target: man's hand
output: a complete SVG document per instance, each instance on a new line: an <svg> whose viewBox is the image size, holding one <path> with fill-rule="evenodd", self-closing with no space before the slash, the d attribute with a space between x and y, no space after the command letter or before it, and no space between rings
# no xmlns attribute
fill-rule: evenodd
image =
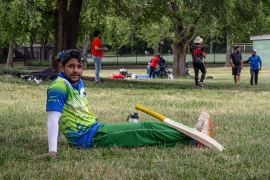
<svg viewBox="0 0 270 180"><path fill-rule="evenodd" d="M233 64L231 64L232 68L235 68L235 65Z"/></svg>

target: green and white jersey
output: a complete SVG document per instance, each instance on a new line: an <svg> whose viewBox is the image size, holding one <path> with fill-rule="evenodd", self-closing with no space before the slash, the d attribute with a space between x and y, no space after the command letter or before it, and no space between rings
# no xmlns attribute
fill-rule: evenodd
<svg viewBox="0 0 270 180"><path fill-rule="evenodd" d="M61 113L61 116L59 124L61 131L67 139L69 143L74 144L72 145L77 145L84 148L91 147L92 143L92 138L95 134L96 130L101 124L96 121L96 116L89 112L88 105L88 100L85 91L83 82L81 79L75 84L70 83L65 77L63 73L60 73L57 79L52 83L48 89L47 94L47 98L46 111L56 111Z"/></svg>

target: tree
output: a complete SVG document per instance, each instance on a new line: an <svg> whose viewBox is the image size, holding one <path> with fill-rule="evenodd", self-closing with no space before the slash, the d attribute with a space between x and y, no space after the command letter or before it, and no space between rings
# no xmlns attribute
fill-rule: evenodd
<svg viewBox="0 0 270 180"><path fill-rule="evenodd" d="M77 38L78 38L79 26L79 21L81 9L83 2L83 0L57 0L57 2L55 12L55 17L56 33L55 37L56 45L56 51L73 48L76 48Z"/></svg>
<svg viewBox="0 0 270 180"><path fill-rule="evenodd" d="M136 36L148 41L149 44L158 43L166 37L173 41L172 46L174 58L173 67L173 72L176 77L183 76L185 75L185 57L188 45L195 36L200 33L202 34L209 29L209 24L213 23L213 17L218 17L223 11L224 0L217 2L213 0L200 1L198 0L178 0L170 1L138 0L127 1L125 0L117 0L117 7L113 8L118 12L113 13L117 16L124 17L130 24L129 28L133 29L132 31L136 33ZM173 31L173 35L169 33Z"/></svg>
<svg viewBox="0 0 270 180"><path fill-rule="evenodd" d="M44 2L41 0L39 1L35 4L30 3L26 0L18 0L6 1L2 0L1 2L0 0L0 7L1 11L0 16L0 25L1 23L0 30L0 38L2 42L4 42L9 45L8 57L7 58L6 67L11 68L13 67L13 58L14 50L16 43L20 43L24 42L28 39L29 35L29 31L34 28L37 28L40 24L40 13L35 9L37 4L41 4Z"/></svg>
<svg viewBox="0 0 270 180"><path fill-rule="evenodd" d="M217 37L219 35L227 37L227 46L226 65L229 65L229 62L232 46L240 42L249 42L250 36L258 34L269 33L268 28L270 24L269 7L270 0L255 0L257 1L249 0L228 0L225 7L225 13L224 18L218 19L215 20Z"/></svg>
<svg viewBox="0 0 270 180"><path fill-rule="evenodd" d="M168 4L168 8L169 10L167 15L173 23L172 24L172 28L174 32L174 41L172 45L173 55L173 72L176 77L185 76L185 60L187 49L192 39L197 35L206 31L212 23L214 17L220 17L220 14L224 11L223 8L225 1L219 1L209 0L205 1L193 0L187 0L183 1L170 1Z"/></svg>

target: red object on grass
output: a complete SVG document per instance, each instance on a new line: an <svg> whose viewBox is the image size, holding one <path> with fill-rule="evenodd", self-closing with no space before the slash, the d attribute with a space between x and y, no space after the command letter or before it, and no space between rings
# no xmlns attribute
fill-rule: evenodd
<svg viewBox="0 0 270 180"><path fill-rule="evenodd" d="M110 79L126 79L124 78L126 77L121 74L114 74L112 75L111 75Z"/></svg>

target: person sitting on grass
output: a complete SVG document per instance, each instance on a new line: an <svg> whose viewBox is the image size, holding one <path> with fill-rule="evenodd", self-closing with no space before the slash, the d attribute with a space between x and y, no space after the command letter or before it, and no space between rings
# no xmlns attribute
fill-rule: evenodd
<svg viewBox="0 0 270 180"><path fill-rule="evenodd" d="M158 53L154 55L150 62L150 69L149 78L155 78L156 72L155 71L159 61L159 56L160 58L159 53Z"/></svg>
<svg viewBox="0 0 270 180"><path fill-rule="evenodd" d="M126 123L106 124L98 121L94 114L91 113L88 108L88 101L83 82L81 78L83 69L83 60L80 51L74 49L62 51L59 56L61 73L59 73L58 77L49 87L47 91L46 109L48 117L47 118L48 139L49 153L45 155L52 157L56 157L57 151L57 145L59 129L71 145L81 148L102 147L107 147L116 146L129 148L136 147L159 145L172 146L179 143L184 144L189 144L194 143L199 146L199 143L175 129L168 126L163 123L153 122ZM212 129L212 123L209 114L203 112L200 116L195 127L200 131L208 135L211 135Z"/></svg>

